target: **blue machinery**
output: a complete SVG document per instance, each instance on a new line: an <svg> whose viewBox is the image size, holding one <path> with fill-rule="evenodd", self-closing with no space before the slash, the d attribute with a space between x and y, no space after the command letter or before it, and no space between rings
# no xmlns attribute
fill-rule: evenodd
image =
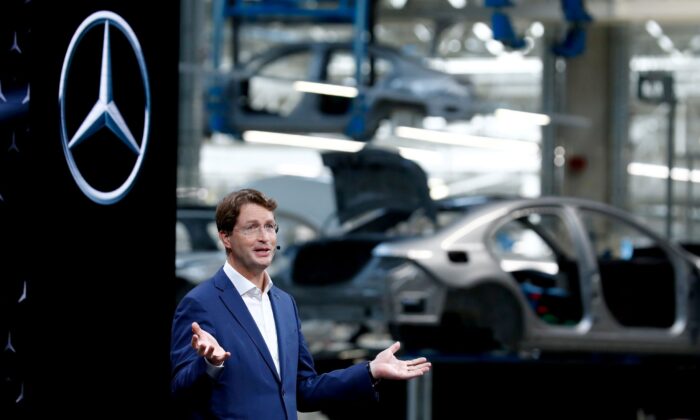
<svg viewBox="0 0 700 420"><path fill-rule="evenodd" d="M566 35L564 39L552 47L552 52L556 55L561 57L570 58L577 56L583 53L585 49L586 35L586 30L585 25L591 22L592 18L585 9L584 0L560 0L561 4L561 8L568 26ZM500 41L507 47L513 49L520 49L526 46L524 38L516 34L508 16L503 10L508 7L513 7L512 0L484 0L484 6L493 8L492 21L492 29L494 39Z"/></svg>

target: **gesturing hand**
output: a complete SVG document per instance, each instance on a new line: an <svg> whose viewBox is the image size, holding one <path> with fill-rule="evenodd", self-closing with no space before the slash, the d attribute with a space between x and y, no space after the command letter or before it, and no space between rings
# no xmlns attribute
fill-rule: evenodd
<svg viewBox="0 0 700 420"><path fill-rule="evenodd" d="M407 361L400 360L395 357L394 353L398 351L400 347L400 343L396 342L388 348L379 353L374 360L370 362L370 369L373 377L377 379L410 379L422 375L430 370L431 364L427 359L423 357Z"/></svg>
<svg viewBox="0 0 700 420"><path fill-rule="evenodd" d="M231 353L224 350L213 336L201 328L197 322L192 322L192 346L197 352L201 356L205 357L211 364L219 366L220 365L231 356Z"/></svg>

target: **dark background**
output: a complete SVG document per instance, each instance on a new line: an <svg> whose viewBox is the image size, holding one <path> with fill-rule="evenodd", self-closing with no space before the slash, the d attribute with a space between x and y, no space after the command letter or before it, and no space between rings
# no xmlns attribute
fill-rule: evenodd
<svg viewBox="0 0 700 420"><path fill-rule="evenodd" d="M400 351L399 358L427 357L432 361L430 398L432 419L573 419L580 420L603 419L627 420L700 419L700 407L697 401L697 387L700 371L697 357L637 356L618 354L543 354L537 359L485 354L442 354L438 353L410 354ZM378 404L364 403L327 407L322 412L332 420L403 420L411 418L407 406L408 381L383 381L378 386L380 397ZM316 363L317 370L324 371L350 366L350 361L318 359ZM416 419L422 418L418 408ZM419 390L417 401L423 397Z"/></svg>
<svg viewBox="0 0 700 420"><path fill-rule="evenodd" d="M38 1L10 0L0 5L0 86L8 102L0 101L0 255L2 374L2 418L103 418L167 413L169 405L169 334L174 301L174 244L177 126L179 28L179 4L131 1ZM94 11L109 10L127 20L141 43L150 80L151 102L151 129L143 165L132 190L120 201L112 205L99 205L85 196L73 179L64 156L60 134L58 98L60 73L67 48L78 26ZM133 54L120 30L111 28L114 99L140 144L143 118L143 95ZM109 191L122 182L135 160L119 141L103 132L92 138L77 158L91 184ZM80 45L80 57L73 62L70 85L72 102L67 103L76 118L86 114L97 99L103 26L92 29ZM28 83L32 88L28 106L20 103ZM9 51L15 32L22 52ZM26 284L26 300L20 298Z"/></svg>

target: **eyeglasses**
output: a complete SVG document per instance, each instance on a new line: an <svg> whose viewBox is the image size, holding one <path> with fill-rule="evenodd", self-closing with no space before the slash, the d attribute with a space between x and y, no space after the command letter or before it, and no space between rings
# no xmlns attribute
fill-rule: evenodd
<svg viewBox="0 0 700 420"><path fill-rule="evenodd" d="M280 227L276 224L268 224L262 225L252 224L237 228L233 229L238 231L245 236L249 236L258 235L263 232L269 235L276 235Z"/></svg>

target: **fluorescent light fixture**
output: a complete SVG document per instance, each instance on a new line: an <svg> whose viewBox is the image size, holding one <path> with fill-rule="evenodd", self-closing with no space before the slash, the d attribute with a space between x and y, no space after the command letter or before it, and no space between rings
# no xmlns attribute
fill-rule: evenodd
<svg viewBox="0 0 700 420"><path fill-rule="evenodd" d="M477 22L472 26L472 31L477 38L482 41L487 41L493 38L493 34L491 28L483 22Z"/></svg>
<svg viewBox="0 0 700 420"><path fill-rule="evenodd" d="M672 40L666 35L662 35L662 36L658 38L657 42L660 48L667 52L671 52L675 49L674 44Z"/></svg>
<svg viewBox="0 0 700 420"><path fill-rule="evenodd" d="M505 52L505 48L504 44L500 41L494 39L490 39L486 41L485 42L485 46L488 52L492 54L497 56Z"/></svg>
<svg viewBox="0 0 700 420"><path fill-rule="evenodd" d="M461 9L465 8L467 4L467 0L448 0L448 1L453 8L457 9Z"/></svg>
<svg viewBox="0 0 700 420"><path fill-rule="evenodd" d="M356 152L362 149L366 143L348 140L282 133L259 131L245 131L242 136L246 142L251 143L300 147L324 150L330 150L348 152ZM397 147L399 154L406 159L428 163L434 163L440 160L440 154L434 151L422 149L405 147ZM288 168L285 169L289 172L293 171Z"/></svg>
<svg viewBox="0 0 700 420"><path fill-rule="evenodd" d="M668 178L668 167L662 165L648 164L632 162L628 164L627 171L630 175L650 177L653 178Z"/></svg>
<svg viewBox="0 0 700 420"><path fill-rule="evenodd" d="M545 32L545 28L543 24L538 21L534 21L530 26L528 30L531 35L536 38L539 38L543 36Z"/></svg>
<svg viewBox="0 0 700 420"><path fill-rule="evenodd" d="M403 9L405 6L407 2L407 0L390 0L389 2L391 6L395 9Z"/></svg>
<svg viewBox="0 0 700 420"><path fill-rule="evenodd" d="M514 75L518 74L539 76L542 72L543 67L541 59L532 57L512 56L495 59L490 58L479 59L473 58L431 59L428 61L431 67L450 74L461 74L488 75L503 74Z"/></svg>
<svg viewBox="0 0 700 420"><path fill-rule="evenodd" d="M543 114L519 111L500 108L493 112L495 116L500 119L508 119L514 122L520 122L529 123L541 126L545 126L550 124L551 120L549 116Z"/></svg>
<svg viewBox="0 0 700 420"><path fill-rule="evenodd" d="M356 97L358 94L358 89L352 86L348 86L302 81L295 81L293 84L293 88L297 91L301 92L319 94L331 96L336 96L352 98Z"/></svg>
<svg viewBox="0 0 700 420"><path fill-rule="evenodd" d="M242 136L245 141L251 143L279 145L310 148L324 150L330 150L350 152L356 152L362 149L366 143L347 140L310 136L281 133L260 131L245 131Z"/></svg>
<svg viewBox="0 0 700 420"><path fill-rule="evenodd" d="M648 164L644 163L632 162L627 167L628 174L636 176L643 176L653 178L664 179L668 178L669 172L668 167L664 165ZM671 178L675 181L686 182L690 181L696 183L700 183L700 170L693 170L691 171L686 168L674 167L671 172Z"/></svg>
<svg viewBox="0 0 700 420"><path fill-rule="evenodd" d="M648 20L645 25L645 28L650 35L655 38L658 38L663 35L663 31L661 27L656 21L652 20Z"/></svg>
<svg viewBox="0 0 700 420"><path fill-rule="evenodd" d="M433 37L432 33L425 24L421 23L417 23L419 24L414 25L413 30L414 33L419 40L423 42L427 42L432 41Z"/></svg>
<svg viewBox="0 0 700 420"><path fill-rule="evenodd" d="M456 146L469 147L515 152L522 153L522 152L535 153L539 151L539 146L535 143L527 141L500 138L479 136L416 128L403 126L396 127L395 134L399 137L415 140L425 141Z"/></svg>

